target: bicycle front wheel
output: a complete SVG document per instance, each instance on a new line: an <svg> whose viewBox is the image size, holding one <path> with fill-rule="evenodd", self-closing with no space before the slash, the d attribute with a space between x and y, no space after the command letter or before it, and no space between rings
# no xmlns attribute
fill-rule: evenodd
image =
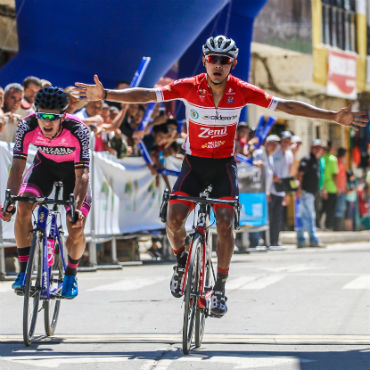
<svg viewBox="0 0 370 370"><path fill-rule="evenodd" d="M198 304L196 308L195 321L195 347L200 347L202 343L204 334L205 323L207 306L207 300L204 298L205 307L201 307L200 308ZM205 266L205 272L204 295L209 291L210 287L213 286L213 278L212 263L210 255L206 257ZM202 252L201 255L202 258Z"/></svg>
<svg viewBox="0 0 370 370"><path fill-rule="evenodd" d="M34 232L33 237L28 264L27 264L24 296L23 319L23 337L25 345L28 346L31 344L34 334L36 324L39 305L40 301L41 287L42 259L41 247L42 239L42 235L38 232Z"/></svg>
<svg viewBox="0 0 370 370"><path fill-rule="evenodd" d="M54 262L50 272L50 279L49 283L50 295L50 299L44 301L44 320L45 332L47 336L55 335L54 334L59 314L61 301L61 291L63 282L64 274L64 270L62 258L62 254L60 251L63 246L59 246L58 240L55 240L55 247ZM63 239L62 242L63 245Z"/></svg>
<svg viewBox="0 0 370 370"><path fill-rule="evenodd" d="M190 350L194 332L195 314L199 296L198 292L199 278L201 266L201 242L198 234L196 234L193 239L193 245L191 255L187 258L190 258L184 295L184 308L183 331L183 350L184 354L188 354Z"/></svg>

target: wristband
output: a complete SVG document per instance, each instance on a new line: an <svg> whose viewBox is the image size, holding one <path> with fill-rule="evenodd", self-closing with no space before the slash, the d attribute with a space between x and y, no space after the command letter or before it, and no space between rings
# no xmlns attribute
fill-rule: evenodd
<svg viewBox="0 0 370 370"><path fill-rule="evenodd" d="M106 100L108 93L107 89L104 89L104 95L102 100Z"/></svg>

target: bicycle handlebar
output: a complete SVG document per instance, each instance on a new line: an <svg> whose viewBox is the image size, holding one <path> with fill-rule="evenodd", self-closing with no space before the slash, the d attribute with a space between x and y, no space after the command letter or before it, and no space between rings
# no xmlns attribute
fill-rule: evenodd
<svg viewBox="0 0 370 370"><path fill-rule="evenodd" d="M43 204L51 204L62 205L71 207L71 214L72 220L75 220L76 214L75 203L75 199L74 194L69 194L69 200L64 200L52 199L45 197L39 197L35 196L27 197L25 196L11 195L11 190L7 189L5 193L5 199L3 207L3 216L5 216L6 211L9 206L17 201L35 203L40 205Z"/></svg>
<svg viewBox="0 0 370 370"><path fill-rule="evenodd" d="M232 206L234 208L235 218L235 228L238 229L240 225L240 206L239 197L237 196L232 200L225 200L213 198L209 198L207 192L203 193L206 196L197 197L189 196L174 194L170 194L169 190L166 188L164 192L163 197L162 203L160 211L160 217L162 222L166 222L167 216L167 204L169 200L174 200L176 199L189 201L194 203L203 204L210 204L208 205L216 204L220 204Z"/></svg>

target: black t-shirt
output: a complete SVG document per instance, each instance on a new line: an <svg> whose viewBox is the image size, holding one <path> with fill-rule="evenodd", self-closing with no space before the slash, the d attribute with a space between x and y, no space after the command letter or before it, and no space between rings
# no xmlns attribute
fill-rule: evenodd
<svg viewBox="0 0 370 370"><path fill-rule="evenodd" d="M303 172L302 186L302 190L310 193L315 194L319 191L320 169L319 161L311 152L310 155L301 159L299 168L299 172Z"/></svg>

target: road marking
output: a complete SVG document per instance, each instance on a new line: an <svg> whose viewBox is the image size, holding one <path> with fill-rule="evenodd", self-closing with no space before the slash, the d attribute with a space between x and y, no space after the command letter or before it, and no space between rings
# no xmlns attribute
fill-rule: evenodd
<svg viewBox="0 0 370 370"><path fill-rule="evenodd" d="M284 266L280 266L274 267L275 266L269 267L262 267L263 270L272 271L270 272L284 273L299 272L311 270L320 270L324 269L324 267L315 265L316 264L311 264L307 263L309 264L296 264Z"/></svg>
<svg viewBox="0 0 370 370"><path fill-rule="evenodd" d="M287 275L281 274L271 274L273 275L264 276L248 283L240 288L242 290L256 290L266 288L266 287L276 283L284 278Z"/></svg>
<svg viewBox="0 0 370 370"><path fill-rule="evenodd" d="M249 275L245 276L242 276L237 278L231 279L231 280L227 282L227 290L232 290L239 289L246 284L259 278L262 275Z"/></svg>
<svg viewBox="0 0 370 370"><path fill-rule="evenodd" d="M295 369L299 368L301 363L305 363L315 361L291 356L276 356L264 355L242 354L242 353L236 356L210 356L206 353L204 356L195 354L191 356L181 357L174 361L188 362L190 367L190 363L197 362L202 362L202 368L206 368L205 366L210 363L225 364L232 364L234 369L253 369L261 367L270 369L274 367L282 366L286 369ZM156 369L167 370L171 364L167 362L164 366L155 367ZM158 362L161 364L162 360Z"/></svg>
<svg viewBox="0 0 370 370"><path fill-rule="evenodd" d="M71 354L69 355L54 355L51 353L48 355L40 355L38 354L22 356L12 356L4 358L5 361L16 363L22 366L27 365L33 367L57 368L64 364L63 369L68 365L74 364L105 363L112 363L132 361L139 361L144 363L139 370L148 370L154 367L157 370L168 370L172 364L179 361L186 362L190 364L196 362L202 362L202 369L208 364L215 363L231 364L236 369L254 369L260 367L271 368L277 366L289 366L289 370L298 368L300 364L315 361L291 356L284 356L256 355L251 354L249 355L242 354L235 356L220 356L214 355L210 357L208 354L202 356L195 353L193 356L181 357L174 359L146 360L135 358L129 355L125 355L123 351L123 355L116 355L112 354L105 356L94 356L94 354L89 354L84 356ZM172 352L168 352L167 356L175 355Z"/></svg>
<svg viewBox="0 0 370 370"><path fill-rule="evenodd" d="M370 275L366 274L368 275L362 275L351 281L344 286L343 289L348 289L355 290L364 289L369 290L370 286Z"/></svg>
<svg viewBox="0 0 370 370"><path fill-rule="evenodd" d="M11 281L7 281L5 282L1 282L0 287L0 293L12 292L10 291L12 291L11 286L13 282Z"/></svg>
<svg viewBox="0 0 370 370"><path fill-rule="evenodd" d="M259 335L227 334L205 334L203 343L240 344L270 344L274 345L281 344L318 344L353 345L357 344L370 345L370 333L366 335L308 335L290 335L286 334L276 335L263 334ZM39 341L40 345L56 342L59 343L62 338L64 343L84 343L97 342L102 343L123 342L162 343L166 343L170 344L181 343L181 336L178 334L150 334L89 334L77 335L59 334L54 337L48 337L47 339ZM20 342L18 343L23 344L23 337L18 335L0 335L0 344Z"/></svg>
<svg viewBox="0 0 370 370"><path fill-rule="evenodd" d="M123 291L136 290L152 285L159 283L168 279L161 277L153 278L147 277L145 278L138 278L123 280L118 281L110 284L102 285L92 288L86 290L88 291Z"/></svg>

